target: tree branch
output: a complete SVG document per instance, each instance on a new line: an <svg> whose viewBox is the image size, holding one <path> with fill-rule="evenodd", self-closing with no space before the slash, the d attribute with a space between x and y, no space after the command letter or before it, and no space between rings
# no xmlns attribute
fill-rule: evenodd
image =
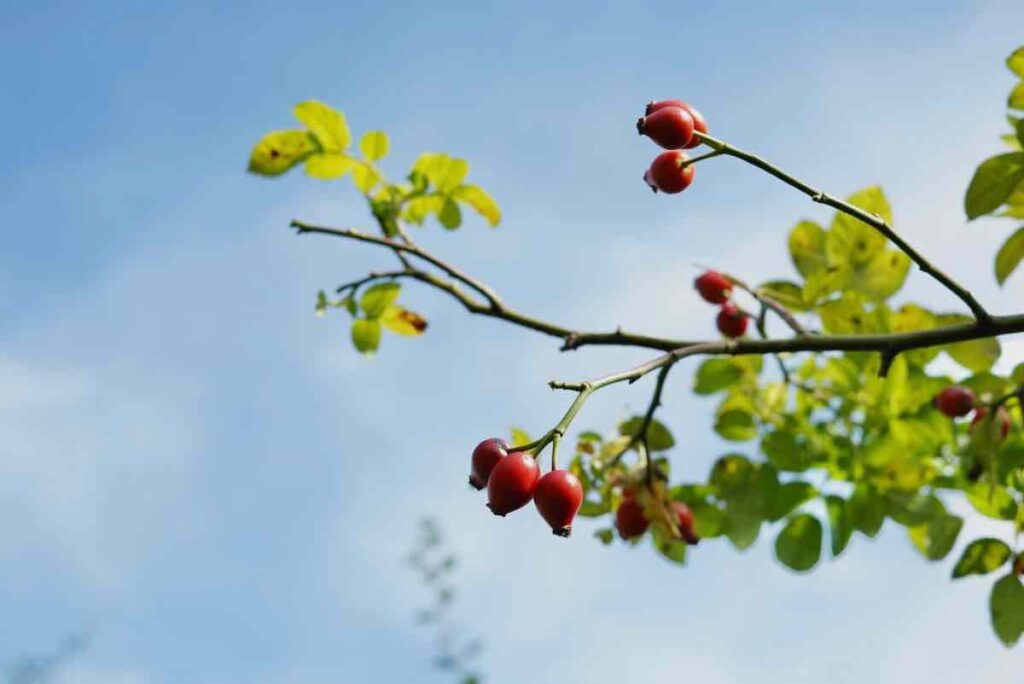
<svg viewBox="0 0 1024 684"><path fill-rule="evenodd" d="M931 276L966 304L978 322L987 322L991 320L991 316L969 291L935 266L909 244L881 217L825 193L809 185L776 167L759 156L737 148L725 142L708 135L695 131L694 135L714 150L742 160L766 172L811 198L815 202L827 205L857 219L876 230L888 239L916 263L921 270Z"/></svg>

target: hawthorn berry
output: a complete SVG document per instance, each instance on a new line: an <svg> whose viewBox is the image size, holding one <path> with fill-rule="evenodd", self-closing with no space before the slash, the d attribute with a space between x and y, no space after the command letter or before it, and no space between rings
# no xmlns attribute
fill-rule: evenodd
<svg viewBox="0 0 1024 684"><path fill-rule="evenodd" d="M746 331L748 323L747 315L735 305L730 302L726 302L722 306L717 316L716 321L718 330L725 336L729 338L738 338L743 336Z"/></svg>
<svg viewBox="0 0 1024 684"><path fill-rule="evenodd" d="M700 537L696 533L694 528L695 520L692 510L684 503L676 501L672 501L670 505L673 511L676 515L677 521L682 537L687 544L694 545L700 541Z"/></svg>
<svg viewBox="0 0 1024 684"><path fill-rule="evenodd" d="M681 192L691 184L695 173L695 167L692 165L682 166L688 159L686 154L678 150L671 150L659 154L652 162L643 179L654 192L660 191L669 194L675 194Z"/></svg>
<svg viewBox="0 0 1024 684"><path fill-rule="evenodd" d="M1011 418L1008 411L1002 406L999 406L993 419L999 421L1000 436L1000 440L1005 440L1009 434L1011 427ZM984 407L978 407L975 412L971 422L971 431L975 430L984 421L988 413L988 409Z"/></svg>
<svg viewBox="0 0 1024 684"><path fill-rule="evenodd" d="M487 506L495 515L504 516L526 505L533 497L540 475L539 468L533 456L522 452L514 452L499 460L492 470L487 485L489 500Z"/></svg>
<svg viewBox="0 0 1024 684"><path fill-rule="evenodd" d="M694 120L688 111L679 107L666 107L637 120L637 129L639 134L647 136L660 146L670 150L683 148L689 146L693 139Z"/></svg>
<svg viewBox="0 0 1024 684"><path fill-rule="evenodd" d="M615 524L619 534L623 539L631 539L643 535L649 527L649 522L645 515L641 506L632 495L627 494L622 501L616 511Z"/></svg>
<svg viewBox="0 0 1024 684"><path fill-rule="evenodd" d="M704 273L695 279L694 284L695 288L699 293L703 299L712 304L724 304L729 298L733 284L729 278L713 270L709 270Z"/></svg>
<svg viewBox="0 0 1024 684"><path fill-rule="evenodd" d="M486 486L490 475L496 464L507 455L509 445L505 440L498 438L491 438L483 441L476 446L472 454L471 465L471 473L469 477L469 482L475 489L480 490Z"/></svg>
<svg viewBox="0 0 1024 684"><path fill-rule="evenodd" d="M675 99L656 101L649 102L644 113L648 116L657 111L667 108L675 107L680 108L689 113L694 123L694 130L705 134L709 133L706 121L702 114L692 106L681 100ZM695 135L684 148L693 148L699 146L702 142Z"/></svg>
<svg viewBox="0 0 1024 684"><path fill-rule="evenodd" d="M559 469L548 472L537 482L534 494L534 502L540 514L549 525L556 536L570 537L572 522L583 501L584 494L582 485L577 477L568 471Z"/></svg>
<svg viewBox="0 0 1024 684"><path fill-rule="evenodd" d="M967 415L974 407L976 400L975 394L969 389L962 386L954 385L945 388L936 395L933 402L937 410L950 417L961 417Z"/></svg>

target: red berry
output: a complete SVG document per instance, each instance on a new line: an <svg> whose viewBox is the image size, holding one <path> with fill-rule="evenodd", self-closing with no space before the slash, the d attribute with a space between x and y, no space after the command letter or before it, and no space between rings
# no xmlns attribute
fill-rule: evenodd
<svg viewBox="0 0 1024 684"><path fill-rule="evenodd" d="M540 514L551 527L554 535L566 537L570 536L572 522L583 501L584 494L582 485L576 476L566 470L553 470L544 475L537 483L534 495L534 502Z"/></svg>
<svg viewBox="0 0 1024 684"><path fill-rule="evenodd" d="M490 438L479 443L473 452L471 462L471 473L469 477L469 483L478 490L483 489L487 484L490 474L497 463L506 456L509 446L506 441L498 438Z"/></svg>
<svg viewBox="0 0 1024 684"><path fill-rule="evenodd" d="M649 526L649 521L645 516L642 507L631 495L627 495L620 504L615 514L615 524L620 536L624 539L634 538L644 534Z"/></svg>
<svg viewBox="0 0 1024 684"><path fill-rule="evenodd" d="M747 315L731 302L726 302L722 306L717 316L716 322L718 330L725 336L731 338L738 338L743 336L746 331L748 323Z"/></svg>
<svg viewBox="0 0 1024 684"><path fill-rule="evenodd" d="M670 505L676 515L678 524L682 537L688 544L695 545L700 541L700 537L696 533L694 528L695 520L691 509L685 503L674 501Z"/></svg>
<svg viewBox="0 0 1024 684"><path fill-rule="evenodd" d="M644 175L644 180L652 190L672 194L681 192L690 185L694 176L695 168L692 164L683 168L682 164L689 159L686 154L677 150L671 150L660 154L653 160L648 170Z"/></svg>
<svg viewBox="0 0 1024 684"><path fill-rule="evenodd" d="M715 271L708 270L704 273L694 280L694 285L703 299L712 304L721 304L727 301L730 295L732 287L732 282L725 276Z"/></svg>
<svg viewBox="0 0 1024 684"><path fill-rule="evenodd" d="M534 457L522 452L515 452L499 460L493 469L487 484L489 501L487 505L495 515L504 516L526 505L532 498L540 476L539 468Z"/></svg>
<svg viewBox="0 0 1024 684"><path fill-rule="evenodd" d="M663 148L668 149L679 149L689 146L693 139L694 120L687 110L677 107L667 107L641 118L637 121L637 130L642 135L646 135Z"/></svg>
<svg viewBox="0 0 1024 684"><path fill-rule="evenodd" d="M1003 406L999 406L996 412L994 419L999 421L1000 435L1000 440L1005 440L1009 434L1011 427L1011 419L1009 413ZM978 407L971 422L971 430L976 429L985 419L988 413L988 409L984 407Z"/></svg>
<svg viewBox="0 0 1024 684"><path fill-rule="evenodd" d="M706 121L702 114L692 106L681 100L675 99L670 100L654 101L648 103L645 114L649 115L664 108L677 107L682 109L689 113L694 123L694 130L705 134L709 133ZM694 136L686 148L693 148L698 146L702 143L699 138Z"/></svg>
<svg viewBox="0 0 1024 684"><path fill-rule="evenodd" d="M959 417L967 415L974 407L976 399L975 394L966 387L954 385L945 388L936 395L933 402L939 411L950 417Z"/></svg>

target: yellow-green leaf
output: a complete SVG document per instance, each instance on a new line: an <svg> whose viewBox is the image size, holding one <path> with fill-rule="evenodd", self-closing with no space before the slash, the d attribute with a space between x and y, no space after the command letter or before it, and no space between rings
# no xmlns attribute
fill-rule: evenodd
<svg viewBox="0 0 1024 684"><path fill-rule="evenodd" d="M849 286L867 295L877 301L884 301L901 289L907 277L911 263L910 258L899 250L885 249L880 251L867 263L854 268L850 275Z"/></svg>
<svg viewBox="0 0 1024 684"><path fill-rule="evenodd" d="M1007 67L1014 73L1024 79L1024 46L1017 48L1017 49L1007 57L1006 62Z"/></svg>
<svg viewBox="0 0 1024 684"><path fill-rule="evenodd" d="M1001 353L1001 347L999 341L994 338L983 338L950 344L945 347L946 352L960 365L969 370L976 372L987 371L995 364ZM968 323L972 321L970 317L959 314L943 314L938 316L938 323L942 326L957 324Z"/></svg>
<svg viewBox="0 0 1024 684"><path fill-rule="evenodd" d="M318 150L316 142L307 132L295 130L273 131L266 135L256 144L251 153L248 169L251 173L268 176L274 176L282 174Z"/></svg>
<svg viewBox="0 0 1024 684"><path fill-rule="evenodd" d="M885 248L886 238L875 229L856 218L838 211L827 234L825 247L830 264L835 265L849 264L855 265L868 263ZM847 198L848 202L872 214L877 214L888 223L892 222L891 209L880 187L874 186L857 192Z"/></svg>
<svg viewBox="0 0 1024 684"><path fill-rule="evenodd" d="M1017 84L1008 97L1008 106L1013 109L1024 110L1024 80L1023 80Z"/></svg>
<svg viewBox="0 0 1024 684"><path fill-rule="evenodd" d="M791 230L788 243L790 255L794 265L803 277L807 277L826 270L828 265L825 249L825 231L820 225L811 221L801 221Z"/></svg>
<svg viewBox="0 0 1024 684"><path fill-rule="evenodd" d="M510 438L511 436L510 444L513 448L531 443L533 440L529 434L524 429L514 426L510 428Z"/></svg>
<svg viewBox="0 0 1024 684"><path fill-rule="evenodd" d="M419 225L422 224L429 214L439 212L444 204L444 198L436 195L426 195L412 198L405 205L403 211L403 218L411 223Z"/></svg>
<svg viewBox="0 0 1024 684"><path fill-rule="evenodd" d="M790 281L782 280L774 280L762 284L758 289L765 295L793 311L805 311L810 308L803 296L803 289L797 284Z"/></svg>
<svg viewBox="0 0 1024 684"><path fill-rule="evenodd" d="M399 296L401 287L398 283L392 282L377 283L366 290L361 297L360 306L367 318L372 319L380 318Z"/></svg>
<svg viewBox="0 0 1024 684"><path fill-rule="evenodd" d="M458 204L450 198L445 198L437 215L439 220L444 227L450 230L458 228L461 224L462 218L461 211Z"/></svg>
<svg viewBox="0 0 1024 684"><path fill-rule="evenodd" d="M305 170L308 176L323 180L333 180L341 177L356 167L357 162L351 158L341 153L320 153L311 155L306 161Z"/></svg>
<svg viewBox="0 0 1024 684"><path fill-rule="evenodd" d="M501 219L501 212L495 200L479 186L469 184L465 184L456 188L451 195L455 200L467 204L487 220L490 226L494 227L498 225Z"/></svg>
<svg viewBox="0 0 1024 684"><path fill-rule="evenodd" d="M365 158L370 161L376 161L382 158L388 154L390 147L390 142L387 134L382 131L370 131L363 135L359 144L360 150Z"/></svg>
<svg viewBox="0 0 1024 684"><path fill-rule="evenodd" d="M311 100L296 105L293 110L295 115L303 124L307 126L325 151L342 151L348 148L351 141L351 135L344 114L319 101Z"/></svg>
<svg viewBox="0 0 1024 684"><path fill-rule="evenodd" d="M982 162L976 169L965 195L964 206L968 219L973 219L993 212L1005 203L1017 186L1024 178L1024 152L1010 152L994 156Z"/></svg>
<svg viewBox="0 0 1024 684"><path fill-rule="evenodd" d="M356 349L361 353L367 356L371 356L375 353L379 346L381 335L381 326L379 320L357 319L352 322L351 335L352 341Z"/></svg>
<svg viewBox="0 0 1024 684"><path fill-rule="evenodd" d="M380 319L383 326L392 332L404 336L417 336L423 334L427 328L427 320L419 314L408 310L395 304L390 304Z"/></svg>
<svg viewBox="0 0 1024 684"><path fill-rule="evenodd" d="M381 177L379 172L371 166L359 161L352 170L353 182L360 191L364 193L369 193L372 188L380 181Z"/></svg>
<svg viewBox="0 0 1024 684"><path fill-rule="evenodd" d="M1002 285L1017 267L1024 256L1024 225L1009 237L1004 243L997 254L995 261L995 272L998 283Z"/></svg>
<svg viewBox="0 0 1024 684"><path fill-rule="evenodd" d="M964 550L952 573L954 579L960 578L970 575L982 575L990 573L1005 563L1010 557L1012 553L1010 547L1000 540L992 538L983 538L971 542Z"/></svg>

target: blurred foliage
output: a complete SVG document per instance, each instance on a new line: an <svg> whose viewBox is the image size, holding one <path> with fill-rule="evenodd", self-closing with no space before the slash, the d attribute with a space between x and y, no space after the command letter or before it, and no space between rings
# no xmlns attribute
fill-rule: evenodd
<svg viewBox="0 0 1024 684"><path fill-rule="evenodd" d="M452 619L452 610L457 597L453 578L459 562L444 538L441 529L434 520L427 518L421 521L416 545L408 560L432 596L431 604L416 613L417 623L435 630L435 667L450 674L460 684L479 684L483 680L472 664L483 648L479 639L465 639Z"/></svg>

